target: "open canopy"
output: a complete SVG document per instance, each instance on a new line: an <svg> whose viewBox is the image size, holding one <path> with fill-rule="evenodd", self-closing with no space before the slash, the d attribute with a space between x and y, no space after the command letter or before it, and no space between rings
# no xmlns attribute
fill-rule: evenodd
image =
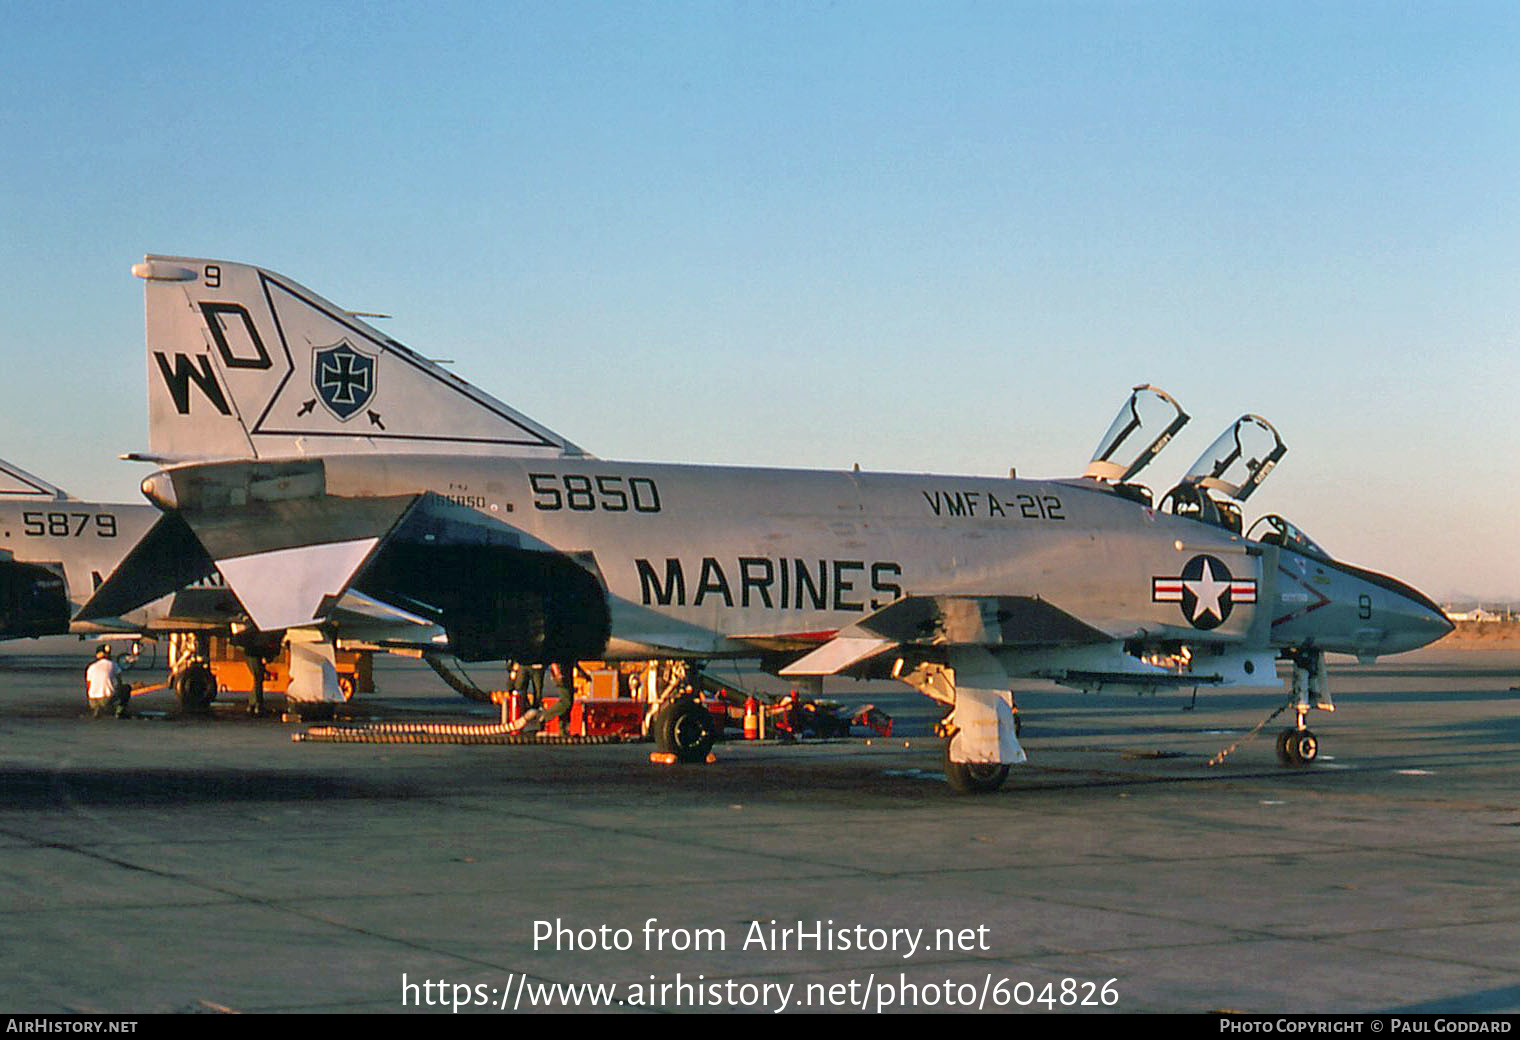
<svg viewBox="0 0 1520 1040"><path fill-rule="evenodd" d="M1189 421L1189 417L1172 397L1158 388L1147 384L1135 387L1098 446L1083 476L1105 481L1121 483L1131 480L1158 455L1176 433Z"/></svg>

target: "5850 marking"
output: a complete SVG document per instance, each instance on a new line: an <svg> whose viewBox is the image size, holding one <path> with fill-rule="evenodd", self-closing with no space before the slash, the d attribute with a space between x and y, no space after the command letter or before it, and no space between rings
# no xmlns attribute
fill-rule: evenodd
<svg viewBox="0 0 1520 1040"><path fill-rule="evenodd" d="M662 511L657 484L651 478L602 475L529 473L529 482L534 495L533 506L540 511L554 511L567 508L572 511L585 512L593 511L655 513Z"/></svg>

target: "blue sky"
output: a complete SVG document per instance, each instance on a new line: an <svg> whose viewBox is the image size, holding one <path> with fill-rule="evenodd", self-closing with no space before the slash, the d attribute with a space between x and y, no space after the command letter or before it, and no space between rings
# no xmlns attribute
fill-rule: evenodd
<svg viewBox="0 0 1520 1040"><path fill-rule="evenodd" d="M136 5L0 1L0 318L2 455L86 497L134 499L143 469L114 458L146 444L141 289L127 268L146 251L201 255L271 266L350 308L395 314L388 331L602 456L675 461L1051 476L1079 473L1130 384L1150 381L1174 393L1195 419L1147 477L1165 486L1242 411L1270 417L1291 450L1247 512L1282 511L1340 556L1406 577L1436 595L1520 596L1520 461L1513 413L1520 372L1520 15L1514 4L890 4L350 4Z"/></svg>

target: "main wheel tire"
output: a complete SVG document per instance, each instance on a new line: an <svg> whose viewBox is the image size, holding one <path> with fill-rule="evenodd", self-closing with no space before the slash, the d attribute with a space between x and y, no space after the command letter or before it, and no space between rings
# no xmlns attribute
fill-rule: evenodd
<svg viewBox="0 0 1520 1040"><path fill-rule="evenodd" d="M655 721L654 732L657 746L660 751L675 754L678 761L685 763L697 763L705 761L717 737L716 729L710 712L700 703L689 700L680 700L663 708Z"/></svg>
<svg viewBox="0 0 1520 1040"><path fill-rule="evenodd" d="M186 670L174 681L174 689L182 711L187 712L205 712L217 697L217 685L214 674L208 667L196 666Z"/></svg>
<svg viewBox="0 0 1520 1040"><path fill-rule="evenodd" d="M991 793L1000 789L1008 776L1010 769L1010 765L995 763L956 763L948 760L948 751L945 766L945 774L950 787L958 793L965 794Z"/></svg>

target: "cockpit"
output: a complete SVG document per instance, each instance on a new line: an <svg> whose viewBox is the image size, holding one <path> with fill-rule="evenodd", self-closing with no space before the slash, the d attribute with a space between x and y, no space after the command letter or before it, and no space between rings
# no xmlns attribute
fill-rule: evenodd
<svg viewBox="0 0 1520 1040"><path fill-rule="evenodd" d="M1239 534L1243 534L1242 504L1252 495L1288 450L1272 424L1259 416L1248 413L1234 422L1197 460L1178 483L1160 499L1160 511ZM1150 463L1190 419L1175 400L1163 390L1147 384L1136 387L1103 437L1083 476L1148 508L1154 504L1151 489L1133 480ZM1280 516L1262 517L1250 530L1262 530L1264 540L1328 558L1313 542Z"/></svg>
<svg viewBox="0 0 1520 1040"><path fill-rule="evenodd" d="M1247 537L1264 543L1287 548L1301 555L1327 562L1334 562L1333 557L1292 523L1277 514L1269 514L1261 517L1252 525Z"/></svg>
<svg viewBox="0 0 1520 1040"><path fill-rule="evenodd" d="M1144 506L1146 521L1159 524L1158 512L1229 533L1224 539L1201 537L1190 547L1186 533L1178 529L1174 548L1193 553L1185 565L1165 573L1183 576L1152 581L1153 601L1168 602L1192 595L1196 602L1182 612L1199 629L1200 619L1220 617L1224 610L1198 612L1196 587L1207 590L1215 603L1272 599L1271 644L1294 660L1296 676L1304 660L1323 661L1324 651L1354 654L1364 660L1419 647L1449 632L1453 626L1437 604L1405 583L1370 570L1337 561L1303 531L1278 514L1263 515L1243 532L1243 506L1288 450L1272 425L1258 415L1245 414L1229 426L1155 506L1149 489L1133 480L1189 420L1176 401L1159 389L1138 385L1105 435L1079 483L1099 492ZM1244 578L1205 554L1209 545L1263 559L1244 565Z"/></svg>
<svg viewBox="0 0 1520 1040"><path fill-rule="evenodd" d="M1225 529L1237 534L1242 533L1243 517L1240 507L1235 503L1225 499L1217 499L1197 484L1184 482L1176 486L1163 497L1161 509L1174 515Z"/></svg>
<svg viewBox="0 0 1520 1040"><path fill-rule="evenodd" d="M1260 485L1286 452L1287 448L1273 426L1260 416L1248 414L1238 419L1202 454L1178 484L1162 498L1161 509L1167 512L1241 534L1243 526L1242 505Z"/></svg>
<svg viewBox="0 0 1520 1040"><path fill-rule="evenodd" d="M1101 441L1082 477L1107 485L1114 492L1148 507L1154 502L1149 487L1133 482L1133 478L1152 461L1190 419L1170 395L1156 387L1146 384L1135 387Z"/></svg>
<svg viewBox="0 0 1520 1040"><path fill-rule="evenodd" d="M1243 519L1241 504L1257 489L1287 451L1275 428L1259 416L1248 414L1241 417L1202 454L1178 485L1162 497L1161 510L1242 535ZM1279 546L1322 562L1334 563L1333 557L1294 524L1277 514L1266 514L1257 519L1243 535L1249 540Z"/></svg>

